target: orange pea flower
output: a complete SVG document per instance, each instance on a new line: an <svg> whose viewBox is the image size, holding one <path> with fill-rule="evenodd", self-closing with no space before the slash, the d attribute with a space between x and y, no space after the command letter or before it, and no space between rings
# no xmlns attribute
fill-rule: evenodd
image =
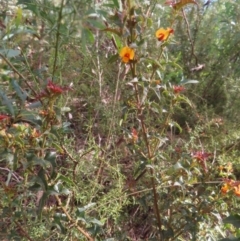
<svg viewBox="0 0 240 241"><path fill-rule="evenodd" d="M133 143L136 143L138 140L138 133L136 129L134 128L133 127L131 131L132 139Z"/></svg>
<svg viewBox="0 0 240 241"><path fill-rule="evenodd" d="M120 51L120 54L119 54L122 59L122 60L124 63L128 63L129 61L134 59L135 53L133 49L127 46L123 47Z"/></svg>
<svg viewBox="0 0 240 241"><path fill-rule="evenodd" d="M229 184L225 183L224 184L221 189L221 192L224 194L226 194L230 189L231 188Z"/></svg>
<svg viewBox="0 0 240 241"><path fill-rule="evenodd" d="M170 35L171 34L175 31L171 28L163 29L165 28L161 28L157 30L155 34L158 40L161 41L166 41Z"/></svg>
<svg viewBox="0 0 240 241"><path fill-rule="evenodd" d="M236 196L240 197L240 185L234 187L234 192Z"/></svg>

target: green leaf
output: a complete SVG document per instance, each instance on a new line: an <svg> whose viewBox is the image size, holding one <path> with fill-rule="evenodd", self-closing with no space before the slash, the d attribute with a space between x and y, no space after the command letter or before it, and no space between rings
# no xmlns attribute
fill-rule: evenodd
<svg viewBox="0 0 240 241"><path fill-rule="evenodd" d="M63 226L61 222L62 216L60 215L55 214L54 217L54 221L53 219L52 225L56 227L60 230L62 234L66 234L67 233L67 229Z"/></svg>
<svg viewBox="0 0 240 241"><path fill-rule="evenodd" d="M61 194L68 195L71 193L69 189L63 187L65 186L63 184L59 182L60 183L57 183L54 185L48 187L48 194L51 195L57 195Z"/></svg>
<svg viewBox="0 0 240 241"><path fill-rule="evenodd" d="M112 0L114 5L118 10L120 6L119 4L119 1L117 0Z"/></svg>
<svg viewBox="0 0 240 241"><path fill-rule="evenodd" d="M237 228L240 228L240 215L236 214L235 215L231 215L223 220L224 223L227 224L225 223L229 223L231 224Z"/></svg>
<svg viewBox="0 0 240 241"><path fill-rule="evenodd" d="M28 108L33 109L41 107L42 105L41 101L38 101L34 102L28 105Z"/></svg>
<svg viewBox="0 0 240 241"><path fill-rule="evenodd" d="M43 208L44 208L46 201L48 197L48 194L45 192L43 192L43 194L40 200L39 201L37 210L37 214L40 219L41 217Z"/></svg>
<svg viewBox="0 0 240 241"><path fill-rule="evenodd" d="M96 203L90 203L85 206L81 208L78 208L79 213L80 212L83 212L92 207L96 205Z"/></svg>
<svg viewBox="0 0 240 241"><path fill-rule="evenodd" d="M169 123L170 127L173 128L171 127L176 127L180 132L181 133L182 132L182 128L181 127L177 122L173 121L172 121L170 122Z"/></svg>
<svg viewBox="0 0 240 241"><path fill-rule="evenodd" d="M56 177L56 181L60 181L59 180L66 183L67 184L72 186L73 184L74 186L74 182L69 178L61 174L58 174L57 179Z"/></svg>
<svg viewBox="0 0 240 241"><path fill-rule="evenodd" d="M14 118L15 114L14 109L12 103L12 102L2 90L0 88L0 99L3 105L6 105L8 113L9 112Z"/></svg>
<svg viewBox="0 0 240 241"><path fill-rule="evenodd" d="M219 241L239 241L239 238L226 238L218 240Z"/></svg>
<svg viewBox="0 0 240 241"><path fill-rule="evenodd" d="M102 21L98 20L88 19L87 22L91 24L90 25L94 26L93 27L101 30L105 28L106 27L104 23Z"/></svg>
<svg viewBox="0 0 240 241"><path fill-rule="evenodd" d="M21 51L20 50L8 49L2 49L1 51L0 49L0 53L6 57L7 58L11 58L19 56L21 53Z"/></svg>
<svg viewBox="0 0 240 241"><path fill-rule="evenodd" d="M101 226L105 225L100 221L94 218L95 219L92 219L88 222Z"/></svg>
<svg viewBox="0 0 240 241"><path fill-rule="evenodd" d="M36 14L38 13L37 5L35 4L34 0L18 0L17 5L22 4L26 6L24 9L27 9L31 11Z"/></svg>
<svg viewBox="0 0 240 241"><path fill-rule="evenodd" d="M183 85L188 84L196 84L200 82L197 80L189 80L185 79L183 80L179 83Z"/></svg>
<svg viewBox="0 0 240 241"><path fill-rule="evenodd" d="M87 28L83 28L82 31L82 40L85 45L90 43L90 44L94 42L94 36L92 32Z"/></svg>
<svg viewBox="0 0 240 241"><path fill-rule="evenodd" d="M47 180L46 179L45 171L42 167L41 169L38 173L37 180L36 178L38 184L42 185L43 190L46 191L48 188Z"/></svg>
<svg viewBox="0 0 240 241"><path fill-rule="evenodd" d="M108 63L113 63L115 62L119 59L119 55L117 54L110 56L110 58L108 58Z"/></svg>
<svg viewBox="0 0 240 241"><path fill-rule="evenodd" d="M27 93L21 89L21 88L18 84L16 80L11 80L11 84L13 88L16 92L16 93L23 103L24 101L25 103L25 101L27 97Z"/></svg>
<svg viewBox="0 0 240 241"><path fill-rule="evenodd" d="M22 26L21 26L16 30L15 30L8 34L3 37L3 40L6 41L10 39L18 34L37 34L36 31L34 31L30 29L26 28Z"/></svg>
<svg viewBox="0 0 240 241"><path fill-rule="evenodd" d="M35 157L32 161L32 162L28 164L38 165L44 168L45 169L47 169L49 166L49 162L48 162L45 160L41 158Z"/></svg>

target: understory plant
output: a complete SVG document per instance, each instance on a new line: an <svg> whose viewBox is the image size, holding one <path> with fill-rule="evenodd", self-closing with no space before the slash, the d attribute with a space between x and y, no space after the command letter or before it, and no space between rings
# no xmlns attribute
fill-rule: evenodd
<svg viewBox="0 0 240 241"><path fill-rule="evenodd" d="M159 10L163 6L154 1L100 1L92 2L62 1L56 2L19 0L12 9L6 4L11 14L3 14L3 22L0 18L1 42L3 47L0 51L1 64L0 107L0 177L1 183L0 222L1 238L9 240L163 240L228 240L222 220L232 212L232 216L225 220L229 234L239 236L238 226L233 220L239 220L237 201L240 196L240 180L231 159L237 160L238 152L236 145L225 140L224 119L207 112L200 113L189 92L198 85L198 80L188 79L179 60L182 56L172 54L179 44L177 27L182 22L194 57L193 42L188 17L192 11L199 11L199 4L193 0L167 1L164 5L165 20L158 19Z"/></svg>

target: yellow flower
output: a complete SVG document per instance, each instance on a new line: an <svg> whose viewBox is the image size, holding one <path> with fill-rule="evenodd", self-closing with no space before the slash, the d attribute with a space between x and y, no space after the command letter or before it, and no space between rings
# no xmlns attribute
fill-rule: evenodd
<svg viewBox="0 0 240 241"><path fill-rule="evenodd" d="M165 28L161 28L157 30L155 34L156 34L157 39L160 41L166 41L168 39L169 35L173 33L174 31L174 30L170 28L164 29Z"/></svg>
<svg viewBox="0 0 240 241"><path fill-rule="evenodd" d="M134 59L134 54L135 56L134 50L127 46L123 47L120 51L120 54L119 54L122 59L122 60L124 63L128 63L129 61Z"/></svg>

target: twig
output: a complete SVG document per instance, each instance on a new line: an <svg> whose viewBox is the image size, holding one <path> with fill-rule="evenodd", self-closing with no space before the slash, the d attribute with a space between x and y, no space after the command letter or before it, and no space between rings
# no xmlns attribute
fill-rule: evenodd
<svg viewBox="0 0 240 241"><path fill-rule="evenodd" d="M0 56L9 66L20 78L24 80L25 83L28 87L33 92L36 97L37 95L37 93L35 91L28 82L26 78L15 68L12 64L4 55L0 53Z"/></svg>
<svg viewBox="0 0 240 241"><path fill-rule="evenodd" d="M94 240L87 231L86 231L78 225L76 221L72 219L72 218L69 214L65 207L63 206L60 198L56 195L55 196L56 200L57 198L58 204L61 208L63 212L64 212L68 219L84 236L90 241L94 241Z"/></svg>
<svg viewBox="0 0 240 241"><path fill-rule="evenodd" d="M184 9L182 9L182 11L183 17L187 26L187 32L188 36L191 46L191 55L195 57L195 65L198 66L198 59L196 55L195 56L194 48L194 44L191 37L190 28L188 21L185 14Z"/></svg>
<svg viewBox="0 0 240 241"><path fill-rule="evenodd" d="M23 180L23 177L19 176L20 175L16 176L18 175L14 173L14 172L7 168L4 168L0 167L0 170L4 170L12 173L12 174L15 178L18 183L21 181L19 179Z"/></svg>
<svg viewBox="0 0 240 241"><path fill-rule="evenodd" d="M56 69L57 62L58 56L59 47L60 31L61 22L62 16L62 12L63 8L64 0L61 1L61 6L59 12L57 27L56 40L55 49L55 53L53 67L52 79L53 81Z"/></svg>
<svg viewBox="0 0 240 241"><path fill-rule="evenodd" d="M24 237L25 237L30 241L34 241L29 235L22 227L17 221L14 221L14 222L21 231L22 232Z"/></svg>

